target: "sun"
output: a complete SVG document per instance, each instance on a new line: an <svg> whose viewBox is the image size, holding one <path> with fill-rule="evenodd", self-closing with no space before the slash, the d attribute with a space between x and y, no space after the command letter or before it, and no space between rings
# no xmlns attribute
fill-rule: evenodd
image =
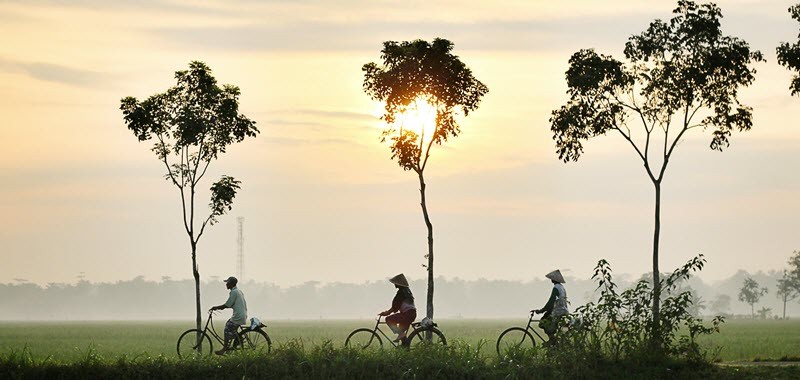
<svg viewBox="0 0 800 380"><path fill-rule="evenodd" d="M406 130L411 130L421 137L425 141L429 141L432 137L436 127L436 108L423 98L418 98L409 104L405 111L398 115L395 122L398 128Z"/></svg>

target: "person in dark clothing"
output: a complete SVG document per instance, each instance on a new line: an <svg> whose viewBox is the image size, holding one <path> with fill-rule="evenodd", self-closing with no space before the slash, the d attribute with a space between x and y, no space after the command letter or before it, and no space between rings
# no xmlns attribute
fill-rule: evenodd
<svg viewBox="0 0 800 380"><path fill-rule="evenodd" d="M409 287L408 282L402 272L388 280L396 286L397 292L392 302L391 308L378 314L381 316L386 316L385 320L388 326L394 333L398 334L398 338L394 341L399 342L405 339L407 330L414 321L416 317L416 308L414 304L414 297Z"/></svg>
<svg viewBox="0 0 800 380"><path fill-rule="evenodd" d="M555 344L556 340L556 333L559 319L568 314L568 303L566 291L563 285L565 281L559 270L556 270L545 275L553 284L553 288L550 297L544 307L540 309L531 310L531 313L543 313L539 325L545 332L548 336L550 344Z"/></svg>

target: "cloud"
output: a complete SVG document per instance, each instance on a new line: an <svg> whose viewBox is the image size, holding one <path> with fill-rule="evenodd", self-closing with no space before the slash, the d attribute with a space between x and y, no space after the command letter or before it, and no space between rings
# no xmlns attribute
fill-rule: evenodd
<svg viewBox="0 0 800 380"><path fill-rule="evenodd" d="M65 84L84 87L93 87L100 84L107 86L110 78L109 75L91 70L79 69L57 64L41 62L24 62L7 60L0 58L0 71L13 72L19 73L38 80L55 83Z"/></svg>
<svg viewBox="0 0 800 380"><path fill-rule="evenodd" d="M151 36L170 46L238 51L335 51L339 50L362 51L380 49L383 41L390 40L429 39L440 37L455 41L458 49L494 51L561 51L592 47L600 49L620 49L629 36L642 32L656 18L669 19L671 6L645 10L634 8L614 13L586 14L566 14L562 17L548 18L532 12L527 19L501 20L482 19L473 21L433 21L428 18L407 18L394 20L356 19L346 21L302 18L272 23L261 19L234 26L161 27L150 30ZM755 24L773 25L791 24L783 14L752 12L751 8L731 7L723 24L725 32L735 35L746 33L748 39L763 45L772 39L774 31L754 30L748 26Z"/></svg>
<svg viewBox="0 0 800 380"><path fill-rule="evenodd" d="M185 2L158 0L140 0L136 1L120 0L73 0L69 1L57 0L30 0L26 2L26 7L35 6L56 7L72 9L99 10L127 11L132 10L138 11L143 10L167 12L177 12L191 14L208 14L219 15L224 14L228 15L238 13L233 10L225 9L221 7L205 6L200 2Z"/></svg>
<svg viewBox="0 0 800 380"><path fill-rule="evenodd" d="M337 23L337 22L303 20L286 25L274 24L255 24L231 27L174 27L157 28L150 31L152 37L172 46L227 50L329 51L344 50L375 50L380 48L383 41L441 37L456 41L458 47L464 49L514 51L572 49L591 46L593 41L625 41L629 35L643 29L651 18L646 16L613 17L551 21L532 20L528 21L490 21L474 23L458 22L438 22L422 21Z"/></svg>

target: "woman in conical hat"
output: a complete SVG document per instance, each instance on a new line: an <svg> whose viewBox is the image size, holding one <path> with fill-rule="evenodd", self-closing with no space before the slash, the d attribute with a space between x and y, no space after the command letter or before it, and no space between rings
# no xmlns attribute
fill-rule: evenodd
<svg viewBox="0 0 800 380"><path fill-rule="evenodd" d="M565 282L564 278L559 269L557 269L545 275L546 278L550 279L553 284L553 288L550 297L545 306L540 309L531 310L532 313L544 313L539 324L548 336L550 344L555 344L556 340L555 334L557 330L558 320L562 317L568 314L568 303L566 291L563 285Z"/></svg>
<svg viewBox="0 0 800 380"><path fill-rule="evenodd" d="M409 327L414 321L416 317L416 309L414 303L414 297L409 287L408 281L402 273L388 279L397 288L397 292L392 302L391 308L378 314L381 316L386 316L385 320L390 329L398 335L397 341L404 341L406 334Z"/></svg>

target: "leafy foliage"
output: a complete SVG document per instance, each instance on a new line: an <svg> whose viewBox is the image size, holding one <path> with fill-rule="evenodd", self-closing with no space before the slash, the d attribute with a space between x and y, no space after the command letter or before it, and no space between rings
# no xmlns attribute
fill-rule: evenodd
<svg viewBox="0 0 800 380"><path fill-rule="evenodd" d="M678 141L687 130L695 127L714 128L710 148L721 151L729 145L728 138L733 130L747 131L752 127L751 108L740 104L738 100L738 88L751 85L756 71L748 66L764 59L760 52L751 50L746 42L737 38L723 35L720 26L721 10L714 4L698 5L694 2L681 0L674 11L676 15L668 23L657 19L643 33L631 37L626 44L624 52L627 63L623 63L609 56L599 54L591 49L580 50L571 56L566 74L570 98L566 105L554 111L550 120L559 158L566 162L577 160L583 151L582 141L615 130L629 141L649 167L650 135L657 126L668 136L673 121L678 121L679 127L671 145L665 137L663 152L664 166ZM641 122L647 136L646 146L642 148L633 143L629 127L632 122ZM710 115L697 121L693 120L702 108L711 111Z"/></svg>
<svg viewBox="0 0 800 380"><path fill-rule="evenodd" d="M247 137L255 137L259 132L254 122L239 112L239 88L231 85L219 86L209 67L202 62L194 61L189 64L189 69L175 72L177 84L163 93L153 95L142 101L132 97L123 98L120 105L126 125L140 141L154 140L153 150L168 170L166 176L181 191L184 214L184 227L195 242L200 238L207 223L214 224L217 218L229 210L240 182L226 176L212 186L211 212L195 237L193 208L187 211L187 203L193 206L194 189L205 174L211 162L227 149L229 145L243 141Z"/></svg>
<svg viewBox="0 0 800 380"><path fill-rule="evenodd" d="M651 304L653 295L652 284L644 279L629 289L620 290L614 282L610 264L605 260L600 260L595 268L593 279L597 281L599 293L597 302L591 302L576 309L572 319L563 318L564 329L563 338L559 338L558 351L573 352L569 355L609 357L613 361L626 360L645 361L660 360L667 356L697 362L708 360L707 352L702 349L697 342L697 337L718 332L725 318L718 316L712 319L711 326L705 326L702 320L691 314L695 299L691 291L680 291L679 284L690 277L693 273L702 270L706 260L700 255L674 271L661 282L663 288L659 328L653 329ZM654 340L661 344L652 345Z"/></svg>
<svg viewBox="0 0 800 380"><path fill-rule="evenodd" d="M750 277L746 277L744 281L743 286L740 290L738 297L739 301L749 304L751 307L751 313L754 304L758 302L762 296L768 293L767 287L759 288L759 283ZM751 317L755 318L755 313L753 312Z"/></svg>
<svg viewBox="0 0 800 380"><path fill-rule="evenodd" d="M797 95L800 91L800 40L792 44L783 41L776 50L778 63L786 67L795 72L795 73L790 84L791 95ZM794 20L800 22L800 3L789 8L788 10ZM800 39L800 34L798 34L798 38Z"/></svg>
<svg viewBox="0 0 800 380"><path fill-rule="evenodd" d="M363 66L364 78L363 89L372 99L384 102L385 112L382 118L391 126L382 133L382 140L391 139L392 159L397 159L400 166L405 170L423 171L430 153L430 145L446 142L449 137L457 137L461 131L455 116L459 110L466 116L472 111L477 109L482 98L488 91L487 87L473 76L471 70L456 56L452 54L453 43L445 39L436 38L432 43L422 40L406 41L402 42L386 41L381 52L382 67L375 63L368 63ZM435 108L435 128L425 149L425 137L414 132L394 127L397 116L416 106L419 101L427 102Z"/></svg>
<svg viewBox="0 0 800 380"><path fill-rule="evenodd" d="M787 276L796 293L800 294L800 251L794 251L792 255L788 261L789 267L789 271L787 272Z"/></svg>
<svg viewBox="0 0 800 380"><path fill-rule="evenodd" d="M246 137L254 137L258 132L254 122L238 112L240 90L237 86L226 85L219 87L208 66L201 62L194 61L189 64L189 70L178 71L174 74L178 84L163 93L154 95L141 102L133 97L122 98L121 106L126 124L140 141L147 141L155 137L157 141L154 148L161 158L168 153L179 154L186 146L193 146L198 148L195 159L206 161L216 158L220 153L224 153L227 146L241 141Z"/></svg>
<svg viewBox="0 0 800 380"><path fill-rule="evenodd" d="M236 180L232 177L226 176L222 176L221 179L213 184L210 189L212 194L209 206L212 211L211 215L209 218L211 226L217 222L217 217L223 215L232 209L232 203L237 191L240 187L241 182Z"/></svg>

